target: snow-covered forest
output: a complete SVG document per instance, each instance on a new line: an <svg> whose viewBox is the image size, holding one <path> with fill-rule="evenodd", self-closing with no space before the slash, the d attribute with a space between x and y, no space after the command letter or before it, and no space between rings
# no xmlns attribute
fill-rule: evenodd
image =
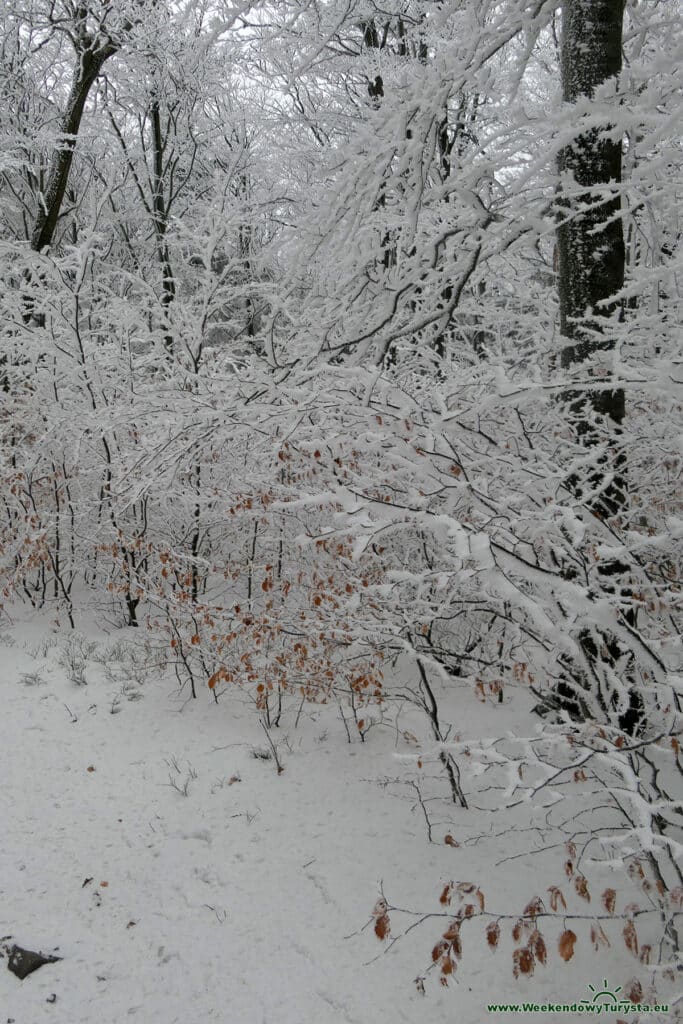
<svg viewBox="0 0 683 1024"><path fill-rule="evenodd" d="M681 638L683 371L683 5L673 0L0 0L0 533L3 781L0 787L0 1022L292 1022L440 1021L575 1020L592 1011L615 1021L671 1021L683 1013L683 686ZM57 957L21 979L30 951Z"/></svg>

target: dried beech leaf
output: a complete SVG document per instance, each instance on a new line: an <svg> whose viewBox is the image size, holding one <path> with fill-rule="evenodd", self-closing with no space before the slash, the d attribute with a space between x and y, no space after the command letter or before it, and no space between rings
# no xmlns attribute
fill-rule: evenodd
<svg viewBox="0 0 683 1024"><path fill-rule="evenodd" d="M435 945L433 949L431 954L433 963L435 963L440 960L442 956L446 953L449 947L449 943L442 939Z"/></svg>
<svg viewBox="0 0 683 1024"><path fill-rule="evenodd" d="M550 894L550 906L553 913L557 912L560 906L566 910L566 902L562 893L558 886L551 886L548 890Z"/></svg>
<svg viewBox="0 0 683 1024"><path fill-rule="evenodd" d="M390 934L390 920L388 914L383 914L376 919L374 930L378 939L383 940Z"/></svg>
<svg viewBox="0 0 683 1024"><path fill-rule="evenodd" d="M533 975L535 962L532 950L526 947L513 951L513 974L516 979L520 974L529 976Z"/></svg>
<svg viewBox="0 0 683 1024"><path fill-rule="evenodd" d="M545 942L540 932L536 930L531 935L528 945L533 951L535 958L540 964L545 965L547 961L547 950Z"/></svg>
<svg viewBox="0 0 683 1024"><path fill-rule="evenodd" d="M602 893L602 903L606 911L610 914L614 913L616 898L616 890L609 888Z"/></svg>
<svg viewBox="0 0 683 1024"><path fill-rule="evenodd" d="M540 897L536 897L528 903L523 912L523 916L534 918L539 914L543 913L544 909L544 905Z"/></svg>
<svg viewBox="0 0 683 1024"><path fill-rule="evenodd" d="M636 930L633 921L628 921L623 929L623 936L627 949L636 957L639 949Z"/></svg>
<svg viewBox="0 0 683 1024"><path fill-rule="evenodd" d="M641 862L637 860L632 860L628 866L628 871L629 877L635 881L640 881L646 876Z"/></svg>
<svg viewBox="0 0 683 1024"><path fill-rule="evenodd" d="M586 878L581 874L577 874L574 879L574 884L575 890L580 897L588 902L590 902L591 897L588 888L588 884Z"/></svg>
<svg viewBox="0 0 683 1024"><path fill-rule="evenodd" d="M387 901L384 897L380 897L376 902L373 909L372 914L373 917L380 917L386 914L388 907Z"/></svg>
<svg viewBox="0 0 683 1024"><path fill-rule="evenodd" d="M455 969L455 962L449 957L445 957L442 962L441 967L441 971L442 975L449 975L453 973Z"/></svg>
<svg viewBox="0 0 683 1024"><path fill-rule="evenodd" d="M643 1000L643 991L641 983L638 979L632 979L627 985L626 990L628 997L633 1004L640 1004Z"/></svg>
<svg viewBox="0 0 683 1024"><path fill-rule="evenodd" d="M493 950L497 949L500 935L500 928L498 922L490 922L486 929L486 937L489 947Z"/></svg>
<svg viewBox="0 0 683 1024"><path fill-rule="evenodd" d="M567 962L573 957L576 940L576 934L570 930L565 930L560 937L558 945L559 952L564 961Z"/></svg>
<svg viewBox="0 0 683 1024"><path fill-rule="evenodd" d="M593 944L595 950L598 951L602 945L609 947L610 945L609 941L603 929L599 924L595 923L591 928L591 941Z"/></svg>
<svg viewBox="0 0 683 1024"><path fill-rule="evenodd" d="M452 883L447 883L444 887L440 896L439 900L440 904L445 906L450 904L452 888Z"/></svg>
<svg viewBox="0 0 683 1024"><path fill-rule="evenodd" d="M461 938L459 933L457 933L451 942L451 952L453 956L457 959L462 959L462 943Z"/></svg>
<svg viewBox="0 0 683 1024"><path fill-rule="evenodd" d="M670 905L675 908L683 909L683 887L678 886L669 890L668 898Z"/></svg>

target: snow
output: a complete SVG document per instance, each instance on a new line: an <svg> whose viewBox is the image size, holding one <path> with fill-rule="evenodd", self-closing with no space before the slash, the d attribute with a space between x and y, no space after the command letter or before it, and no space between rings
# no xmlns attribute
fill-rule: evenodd
<svg viewBox="0 0 683 1024"><path fill-rule="evenodd" d="M366 742L348 744L337 707L308 707L295 728L294 708L272 732L285 771L278 775L268 749L254 705L240 692L226 694L216 706L208 692L192 702L169 676L149 670L127 680L120 641L140 652L144 631L123 630L108 637L91 629L88 641L18 617L1 637L3 714L0 723L3 775L0 790L0 934L24 946L64 957L20 981L0 964L0 1020L22 1024L119 1024L130 1019L146 1023L277 1024L456 1021L498 1024L486 1001L584 997L587 983L624 977L624 950L605 950L597 963L586 941L573 964L538 969L534 978L513 982L508 948L491 954L475 926L464 938L464 957L457 980L445 988L429 973L422 996L412 980L430 964L429 952L444 923L430 920L391 946L376 939L368 919L382 886L390 903L439 914L438 892L449 878L474 880L486 891L487 905L517 913L538 890L548 861L527 851L535 846L528 807L515 810L517 829L499 815L434 803L434 844L428 842L422 810L405 780L415 775L416 734L427 733L413 708L369 731ZM518 695L503 707L478 701L470 687L453 693L462 737L521 730L529 703ZM85 652L85 685L75 685L64 666L69 645ZM414 920L392 912L392 935ZM457 837L457 849L442 843L446 832ZM572 1015L549 1015L538 1019L571 1021Z"/></svg>

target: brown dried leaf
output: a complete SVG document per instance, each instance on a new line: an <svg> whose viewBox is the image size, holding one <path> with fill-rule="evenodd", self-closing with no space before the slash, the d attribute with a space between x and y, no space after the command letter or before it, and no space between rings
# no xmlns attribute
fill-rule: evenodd
<svg viewBox="0 0 683 1024"><path fill-rule="evenodd" d="M470 894L476 890L474 883L468 882L458 882L457 889L458 893L462 896L466 894Z"/></svg>
<svg viewBox="0 0 683 1024"><path fill-rule="evenodd" d="M532 950L526 947L513 951L513 974L515 978L519 978L520 974L529 976L533 975L535 962Z"/></svg>
<svg viewBox="0 0 683 1024"><path fill-rule="evenodd" d="M452 955L458 959L462 959L462 943L461 938L459 932L451 942L451 951Z"/></svg>
<svg viewBox="0 0 683 1024"><path fill-rule="evenodd" d="M609 941L603 929L599 924L595 923L591 928L591 940L596 951L603 945L609 947L610 945Z"/></svg>
<svg viewBox="0 0 683 1024"><path fill-rule="evenodd" d="M683 887L678 886L669 890L668 899L671 906L679 909L683 909Z"/></svg>
<svg viewBox="0 0 683 1024"><path fill-rule="evenodd" d="M639 958L642 963L646 964L650 963L652 949L650 944L644 944L641 948Z"/></svg>
<svg viewBox="0 0 683 1024"><path fill-rule="evenodd" d="M442 956L446 953L449 947L449 943L442 939L435 945L433 949L431 954L433 963L435 963L440 960Z"/></svg>
<svg viewBox="0 0 683 1024"><path fill-rule="evenodd" d="M519 942L522 932L523 922L519 918L513 927L512 932L512 937L515 942Z"/></svg>
<svg viewBox="0 0 683 1024"><path fill-rule="evenodd" d="M455 848L459 848L460 844L455 840L451 834L447 834L444 838L444 843L449 846Z"/></svg>
<svg viewBox="0 0 683 1024"><path fill-rule="evenodd" d="M374 930L378 939L383 940L390 934L390 920L388 914L383 914L376 919Z"/></svg>
<svg viewBox="0 0 683 1024"><path fill-rule="evenodd" d="M573 957L574 951L574 946L576 942L576 934L570 930L565 930L560 937L558 945L559 952L565 962L568 962Z"/></svg>
<svg viewBox="0 0 683 1024"><path fill-rule="evenodd" d="M628 870L629 877L635 881L639 881L645 878L645 873L641 862L637 860L634 860L629 863L627 870Z"/></svg>
<svg viewBox="0 0 683 1024"><path fill-rule="evenodd" d="M614 912L616 897L616 891L611 888L607 888L602 895L602 903L605 909L609 914L613 914Z"/></svg>
<svg viewBox="0 0 683 1024"><path fill-rule="evenodd" d="M500 928L498 922L490 922L486 929L486 937L489 947L493 950L497 949L500 935Z"/></svg>
<svg viewBox="0 0 683 1024"><path fill-rule="evenodd" d="M459 937L460 933L460 922L457 920L453 920L446 931L443 934L443 938L448 941L451 941Z"/></svg>
<svg viewBox="0 0 683 1024"><path fill-rule="evenodd" d="M545 942L541 933L537 930L535 930L530 937L528 945L533 951L535 958L540 964L545 965L547 960L547 950Z"/></svg>
<svg viewBox="0 0 683 1024"><path fill-rule="evenodd" d="M388 907L387 901L383 896L377 899L372 912L372 917L380 917L386 914Z"/></svg>
<svg viewBox="0 0 683 1024"><path fill-rule="evenodd" d="M441 905L449 905L451 900L452 883L447 883L444 887L440 896L439 901Z"/></svg>
<svg viewBox="0 0 683 1024"><path fill-rule="evenodd" d="M569 879L571 878L574 872L574 866L572 860L566 860L564 867L565 873Z"/></svg>
<svg viewBox="0 0 683 1024"><path fill-rule="evenodd" d="M633 921L629 920L623 928L623 936L627 949L635 956L637 956L639 950L636 930Z"/></svg>
<svg viewBox="0 0 683 1024"><path fill-rule="evenodd" d="M544 905L540 897L536 897L528 903L523 912L523 917L529 917L534 918L539 914L544 912Z"/></svg>
<svg viewBox="0 0 683 1024"><path fill-rule="evenodd" d="M557 912L560 906L564 909L566 909L566 902L562 893L558 886L552 886L547 890L550 894L550 906L553 913Z"/></svg>
<svg viewBox="0 0 683 1024"><path fill-rule="evenodd" d="M454 961L449 957L445 957L442 961L441 967L441 971L442 975L449 975L453 973L455 969L456 965Z"/></svg>
<svg viewBox="0 0 683 1024"><path fill-rule="evenodd" d="M626 990L628 997L633 1004L640 1004L643 1000L643 991L641 983L638 979L633 979L627 983Z"/></svg>
<svg viewBox="0 0 683 1024"><path fill-rule="evenodd" d="M574 879L574 884L575 890L580 897L590 903L591 899L586 878L581 874L577 874Z"/></svg>
<svg viewBox="0 0 683 1024"><path fill-rule="evenodd" d="M478 900L481 911L484 912L485 908L485 899L484 895L478 887L475 894Z"/></svg>

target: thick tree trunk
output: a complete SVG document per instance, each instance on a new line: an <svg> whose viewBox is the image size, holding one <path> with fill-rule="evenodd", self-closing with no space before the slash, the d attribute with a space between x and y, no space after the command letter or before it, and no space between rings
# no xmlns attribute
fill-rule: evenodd
<svg viewBox="0 0 683 1024"><path fill-rule="evenodd" d="M621 180L622 144L620 135L608 124L577 136L560 154L559 165L563 194L560 200L562 222L558 230L559 282L561 333L568 341L560 359L566 370L614 347L614 337L610 327L619 311L614 297L624 285L625 252L619 188ZM564 0L561 54L563 97L568 104L593 97L597 87L620 74L622 63L622 40L624 0ZM576 429L587 445L596 443L595 416L609 420L618 429L625 415L624 391L620 388L568 394ZM615 480L606 487L593 510L603 515L614 515L625 499L620 466L599 467L589 483L591 489L616 468Z"/></svg>
<svg viewBox="0 0 683 1024"><path fill-rule="evenodd" d="M564 370L585 363L588 376L596 372L591 363L601 352L609 352L615 345L614 323L621 313L615 296L624 286L625 250L619 189L622 171L622 135L607 123L575 137L561 152L559 162L562 194L560 200L561 224L558 230L558 280L560 303L561 334L567 341L560 358ZM562 9L562 41L561 70L564 102L574 104L594 97L596 89L621 72L624 0L565 0ZM617 441L626 410L623 388L593 390L589 387L565 394L572 423L587 449L610 435ZM572 477L567 484L579 498L586 492L589 509L599 517L613 516L623 509L626 498L623 459L615 443L607 454L596 455L594 465L582 479ZM584 630L579 640L589 666L605 660L614 667L623 653L615 638L601 631ZM558 687L559 703L576 718L591 717L581 691L593 687L581 669ZM629 597L623 582L629 568L616 559L599 565L605 591ZM642 719L644 705L635 687L629 691L629 705L618 717L618 725L628 733L636 732ZM595 696L608 721L614 717L616 695L597 692Z"/></svg>
<svg viewBox="0 0 683 1024"><path fill-rule="evenodd" d="M49 171L47 185L31 236L31 248L40 251L52 244L66 190L77 138L87 97L105 62L118 48L110 43L94 51L88 50L80 53L62 124L63 139L53 156Z"/></svg>

